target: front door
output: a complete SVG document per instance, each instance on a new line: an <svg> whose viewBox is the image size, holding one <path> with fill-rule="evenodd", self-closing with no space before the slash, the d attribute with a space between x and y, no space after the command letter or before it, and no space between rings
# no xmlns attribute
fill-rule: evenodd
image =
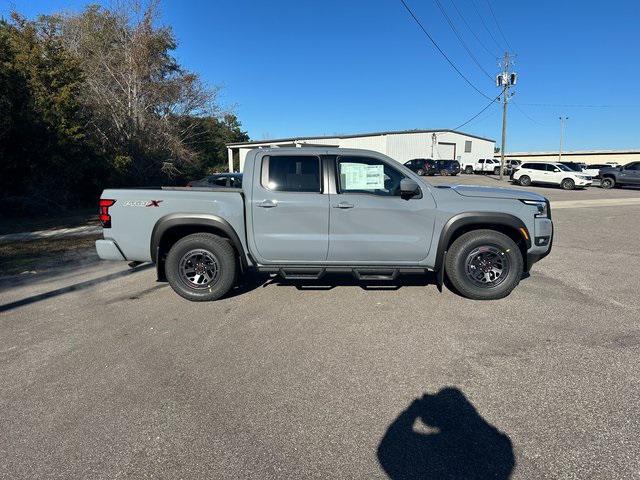
<svg viewBox="0 0 640 480"><path fill-rule="evenodd" d="M620 181L623 183L635 185L640 185L640 162L636 162L631 164L626 165L620 173L619 176Z"/></svg>
<svg viewBox="0 0 640 480"><path fill-rule="evenodd" d="M254 181L251 202L253 236L256 250L260 257L259 261L277 263L324 261L327 257L329 217L329 195L323 193L320 157L301 153L302 154L271 155L262 157L261 165L257 167L259 181Z"/></svg>
<svg viewBox="0 0 640 480"><path fill-rule="evenodd" d="M392 164L377 158L365 156L341 156L336 159L336 194L331 195L328 261L332 262L374 264L414 264L425 258L428 254L433 233L435 214L435 203L426 186L422 184L422 198L405 199L400 194L400 180L406 176Z"/></svg>

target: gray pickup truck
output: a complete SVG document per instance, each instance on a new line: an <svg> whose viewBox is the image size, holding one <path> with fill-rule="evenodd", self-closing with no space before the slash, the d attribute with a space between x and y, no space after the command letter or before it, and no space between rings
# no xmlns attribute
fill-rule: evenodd
<svg viewBox="0 0 640 480"><path fill-rule="evenodd" d="M251 269L278 274L289 279L316 279L328 272L349 272L362 280L395 279L399 274L436 272L435 279L440 290L444 281L456 292L471 299L499 299L509 294L533 264L548 254L552 246L553 227L548 199L536 194L519 190L458 185L434 186L389 157L373 151L331 148L277 148L253 150L247 154L242 188L105 189L100 200L100 214L105 236L95 244L101 259L156 263L158 280L167 281L178 294L191 301L217 300L232 288L240 275Z"/></svg>

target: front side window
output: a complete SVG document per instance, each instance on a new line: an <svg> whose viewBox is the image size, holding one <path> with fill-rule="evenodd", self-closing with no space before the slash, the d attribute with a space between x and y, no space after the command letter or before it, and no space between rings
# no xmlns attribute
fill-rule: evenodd
<svg viewBox="0 0 640 480"><path fill-rule="evenodd" d="M383 196L401 196L400 183L405 176L390 166L378 159L367 157L348 156L338 157L337 171L340 193L366 193Z"/></svg>
<svg viewBox="0 0 640 480"><path fill-rule="evenodd" d="M317 156L289 155L284 156L272 155L263 159L262 174L262 185L269 190L291 192L315 192L317 193L321 191L320 170L320 160Z"/></svg>

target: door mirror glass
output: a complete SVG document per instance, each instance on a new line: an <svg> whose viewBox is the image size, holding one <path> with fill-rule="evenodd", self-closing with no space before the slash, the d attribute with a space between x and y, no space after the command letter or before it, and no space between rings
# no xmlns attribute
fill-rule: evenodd
<svg viewBox="0 0 640 480"><path fill-rule="evenodd" d="M403 178L400 183L400 188L402 196L412 196L418 194L419 188L418 184L414 180L407 178Z"/></svg>

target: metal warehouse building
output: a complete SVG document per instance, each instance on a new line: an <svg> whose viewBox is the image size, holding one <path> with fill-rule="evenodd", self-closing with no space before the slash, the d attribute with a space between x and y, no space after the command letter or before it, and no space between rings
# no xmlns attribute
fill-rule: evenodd
<svg viewBox="0 0 640 480"><path fill-rule="evenodd" d="M474 161L481 158L493 158L495 145L494 140L452 130L407 130L405 131L389 131L348 135L305 137L288 138L234 143L227 144L228 153L229 171L243 171L246 155L248 151L255 148L276 147L314 147L321 146L366 149L375 151L385 154L401 163L416 158L453 159L461 161Z"/></svg>

